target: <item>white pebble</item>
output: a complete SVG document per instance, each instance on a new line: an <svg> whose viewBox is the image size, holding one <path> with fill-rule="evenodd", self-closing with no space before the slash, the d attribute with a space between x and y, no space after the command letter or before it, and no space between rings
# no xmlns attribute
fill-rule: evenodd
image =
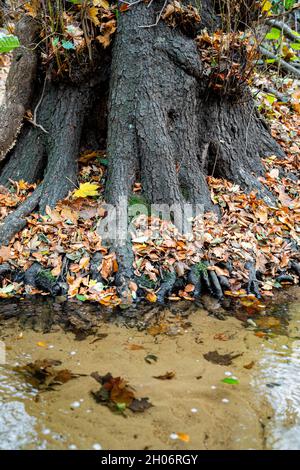
<svg viewBox="0 0 300 470"><path fill-rule="evenodd" d="M45 436L46 435L50 434L51 430L50 432L50 429L46 428L47 429L43 429L42 432Z"/></svg>
<svg viewBox="0 0 300 470"><path fill-rule="evenodd" d="M192 408L191 411L193 413L197 413L198 411L198 409L196 408Z"/></svg>
<svg viewBox="0 0 300 470"><path fill-rule="evenodd" d="M178 435L175 433L171 433L169 437L170 437L170 439L174 440L178 439Z"/></svg>
<svg viewBox="0 0 300 470"><path fill-rule="evenodd" d="M70 354L71 356L76 355L76 351L71 351Z"/></svg>
<svg viewBox="0 0 300 470"><path fill-rule="evenodd" d="M229 399L225 398L223 398L222 401L224 403L229 403Z"/></svg>
<svg viewBox="0 0 300 470"><path fill-rule="evenodd" d="M70 407L73 408L79 408L81 404L79 403L81 402L76 401L72 403L71 403Z"/></svg>
<svg viewBox="0 0 300 470"><path fill-rule="evenodd" d="M76 450L77 448L78 447L74 444L70 444L68 448L71 450Z"/></svg>
<svg viewBox="0 0 300 470"><path fill-rule="evenodd" d="M215 390L217 387L214 385L212 385L211 388L213 390Z"/></svg>
<svg viewBox="0 0 300 470"><path fill-rule="evenodd" d="M53 349L54 347L54 345L50 345L49 344L48 349Z"/></svg>
<svg viewBox="0 0 300 470"><path fill-rule="evenodd" d="M92 445L94 446L92 446L94 450L102 450L102 446L100 444L96 443L94 444Z"/></svg>
<svg viewBox="0 0 300 470"><path fill-rule="evenodd" d="M225 374L223 375L230 376L233 374L231 372L227 371L223 373Z"/></svg>

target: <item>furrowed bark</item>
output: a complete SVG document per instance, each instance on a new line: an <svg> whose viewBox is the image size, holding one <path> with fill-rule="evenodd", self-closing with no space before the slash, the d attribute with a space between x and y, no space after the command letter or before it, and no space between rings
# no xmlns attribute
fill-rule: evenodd
<svg viewBox="0 0 300 470"><path fill-rule="evenodd" d="M22 126L22 122L26 111L30 108L34 90L37 68L37 55L34 46L34 41L38 30L38 26L34 19L28 16L24 16L17 25L16 32L22 46L14 51L12 64L8 76L6 84L6 93L3 102L0 107L0 161L4 159L7 153L12 147Z"/></svg>

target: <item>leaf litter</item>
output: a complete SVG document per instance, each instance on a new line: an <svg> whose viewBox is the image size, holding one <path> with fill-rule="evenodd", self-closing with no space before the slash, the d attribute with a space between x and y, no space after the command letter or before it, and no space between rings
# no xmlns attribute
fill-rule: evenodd
<svg viewBox="0 0 300 470"><path fill-rule="evenodd" d="M101 386L98 391L91 391L92 395L97 402L108 407L113 411L123 413L128 409L134 412L143 412L153 406L149 401L149 397L137 398L135 396L134 389L130 386L126 380L120 377L114 377L109 373L103 376L102 376L97 372L90 374Z"/></svg>

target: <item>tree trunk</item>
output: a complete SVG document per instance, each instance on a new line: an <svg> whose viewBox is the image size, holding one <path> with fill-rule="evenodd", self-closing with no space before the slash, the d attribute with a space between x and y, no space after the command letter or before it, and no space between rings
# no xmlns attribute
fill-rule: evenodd
<svg viewBox="0 0 300 470"><path fill-rule="evenodd" d="M20 58L16 52L8 80L5 109L0 117L0 157L5 158L0 177L0 184L7 184L10 179L40 183L29 199L8 216L0 228L0 243L7 244L15 233L25 226L27 215L35 209L43 212L47 205L54 206L76 184L77 158L81 143L101 142L108 126L107 147L109 164L106 197L107 202L117 204L121 198L130 196L135 182L141 182L143 194L149 203L182 205L186 203L202 204L205 211L214 210L206 180L207 176L223 177L241 185L248 191L255 189L266 200L273 203L271 194L257 179L264 171L260 158L272 154L283 156L283 152L272 138L265 123L258 115L249 91L235 101L232 97L215 94L209 88L196 43L193 38L183 34L179 28L170 28L162 19L155 25L157 15L163 8L164 0L135 4L125 13L119 15L117 31L112 50L111 64L108 50L106 61L98 60L97 75L91 65L91 77L74 82L53 82L49 74L36 80L37 59L34 51L23 50ZM123 288L133 275L130 242L124 246L114 245L119 261L118 283L122 293L126 296ZM212 0L203 0L201 29L217 27ZM26 18L29 34L22 37L25 45L32 42L36 31L33 20ZM30 122L25 121L19 133L25 112L29 107L34 114ZM91 114L92 108L105 117L108 109L107 123ZM162 289L166 293L175 281L172 276ZM95 130L95 124L102 128L100 139ZM109 96L107 105L106 86L109 76ZM95 91L98 95L98 107L94 106ZM24 63L29 68L28 77L24 72ZM18 105L12 94L18 97ZM216 280L218 291L221 284ZM17 136L16 144L11 148Z"/></svg>
<svg viewBox="0 0 300 470"><path fill-rule="evenodd" d="M256 179L264 172L260 158L269 154L283 155L282 151L272 138L265 124L257 113L252 99L247 92L237 103L230 98L222 98L207 91L202 66L195 42L182 34L178 29L172 29L162 22L153 27L144 27L155 23L156 13L164 2L156 2L154 6L137 5L120 18L117 35L113 49L110 87L108 129L109 181L106 194L108 202L116 203L121 197L129 197L134 181L141 181L145 197L149 202L170 204L188 202L203 204L206 211L213 208L206 182L206 176L213 175L226 178L242 185L248 190L257 189L263 198L271 196Z"/></svg>

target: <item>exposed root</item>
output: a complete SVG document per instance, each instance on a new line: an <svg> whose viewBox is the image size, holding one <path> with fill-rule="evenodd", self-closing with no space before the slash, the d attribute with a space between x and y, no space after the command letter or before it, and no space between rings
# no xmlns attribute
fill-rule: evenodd
<svg viewBox="0 0 300 470"><path fill-rule="evenodd" d="M213 292L215 297L220 300L221 299L223 298L223 291L219 281L219 279L217 275L214 271L210 270L209 272L209 276L211 281L211 288Z"/></svg>
<svg viewBox="0 0 300 470"><path fill-rule="evenodd" d="M249 279L247 287L247 290L248 294L254 294L258 299L262 297L261 296L259 289L259 283L256 276L255 264L252 262L247 262L245 266L245 267L249 272Z"/></svg>
<svg viewBox="0 0 300 470"><path fill-rule="evenodd" d="M6 276L12 272L12 270L11 266L7 263L4 263L0 265L0 279L1 279Z"/></svg>
<svg viewBox="0 0 300 470"><path fill-rule="evenodd" d="M61 290L57 282L56 278L53 277L50 272L46 270L38 263L33 263L29 269L24 273L24 281L25 285L29 285L30 286L35 287L49 293L54 296L59 294Z"/></svg>
<svg viewBox="0 0 300 470"><path fill-rule="evenodd" d="M13 236L25 227L27 222L26 218L30 213L34 211L37 206L38 206L42 191L42 185L37 188L29 198L14 211L7 216L4 222L0 227L0 244L4 245L8 245Z"/></svg>
<svg viewBox="0 0 300 470"><path fill-rule="evenodd" d="M194 285L193 297L196 299L199 299L201 295L202 290L201 285L201 274L197 266L195 265L193 265L190 270L188 274L188 282Z"/></svg>
<svg viewBox="0 0 300 470"><path fill-rule="evenodd" d="M173 270L173 272L167 272L164 274L162 282L159 290L157 296L157 302L160 304L164 304L165 302L166 297L170 294L175 284L176 280L176 274Z"/></svg>

